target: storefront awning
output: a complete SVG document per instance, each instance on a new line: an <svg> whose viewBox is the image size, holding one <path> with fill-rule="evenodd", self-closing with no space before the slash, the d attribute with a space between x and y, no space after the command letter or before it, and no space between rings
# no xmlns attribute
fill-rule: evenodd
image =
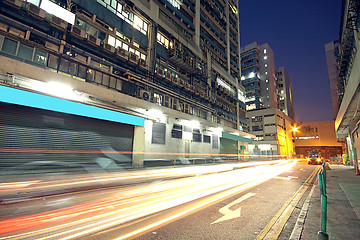
<svg viewBox="0 0 360 240"><path fill-rule="evenodd" d="M140 126L144 126L144 118L110 110L88 105L63 99L35 93L13 88L0 85L0 102L8 103L30 107L70 114L104 120L121 123Z"/></svg>
<svg viewBox="0 0 360 240"><path fill-rule="evenodd" d="M222 138L225 138L233 140L238 141L244 142L251 143L251 139L244 137L229 133L225 132L222 132Z"/></svg>

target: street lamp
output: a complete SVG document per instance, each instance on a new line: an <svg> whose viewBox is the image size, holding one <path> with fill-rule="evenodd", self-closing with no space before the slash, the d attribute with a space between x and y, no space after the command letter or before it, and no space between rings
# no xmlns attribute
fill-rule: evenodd
<svg viewBox="0 0 360 240"><path fill-rule="evenodd" d="M293 143L295 146L296 144L295 145L296 136L296 131L297 133L299 128L297 126L293 126L292 130L293 134L293 140L294 138ZM294 153L292 154L296 155L296 151L294 150L296 150L296 146L293 147Z"/></svg>

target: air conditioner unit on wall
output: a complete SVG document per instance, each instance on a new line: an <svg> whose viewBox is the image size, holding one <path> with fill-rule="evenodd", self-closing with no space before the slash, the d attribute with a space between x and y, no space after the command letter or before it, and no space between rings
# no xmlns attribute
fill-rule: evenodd
<svg viewBox="0 0 360 240"><path fill-rule="evenodd" d="M144 90L140 90L140 96L143 100L148 101L152 100L151 99L151 95L150 92Z"/></svg>
<svg viewBox="0 0 360 240"><path fill-rule="evenodd" d="M156 72L157 76L161 78L165 77L164 76L164 70L161 68L157 67Z"/></svg>
<svg viewBox="0 0 360 240"><path fill-rule="evenodd" d="M18 9L20 9L22 5L22 1L18 0L4 0L3 2L8 5L10 5Z"/></svg>
<svg viewBox="0 0 360 240"><path fill-rule="evenodd" d="M131 53L130 51L129 55L129 59L130 63L137 64L138 64L138 60L139 58L135 53Z"/></svg>
<svg viewBox="0 0 360 240"><path fill-rule="evenodd" d="M145 69L147 68L147 65L145 60L141 59L139 59L139 67Z"/></svg>
<svg viewBox="0 0 360 240"><path fill-rule="evenodd" d="M73 25L72 26L71 31L72 35L76 36L76 37L84 39L85 37L85 31Z"/></svg>
<svg viewBox="0 0 360 240"><path fill-rule="evenodd" d="M118 56L123 60L128 60L128 52L125 50L119 47L117 49L117 56Z"/></svg>
<svg viewBox="0 0 360 240"><path fill-rule="evenodd" d="M109 52L114 53L115 53L115 49L112 45L105 43L104 45L104 49Z"/></svg>
<svg viewBox="0 0 360 240"><path fill-rule="evenodd" d="M94 45L100 46L100 39L90 34L87 34L87 38L88 42Z"/></svg>
<svg viewBox="0 0 360 240"><path fill-rule="evenodd" d="M58 28L63 30L64 29L67 27L67 23L63 20L53 15L51 15L50 22L52 25Z"/></svg>
<svg viewBox="0 0 360 240"><path fill-rule="evenodd" d="M34 18L44 19L45 17L45 11L42 9L33 4L29 3L28 8L29 9L27 9L31 16L36 17Z"/></svg>
<svg viewBox="0 0 360 240"><path fill-rule="evenodd" d="M167 71L165 74L165 79L170 82L171 80L171 76L170 72Z"/></svg>

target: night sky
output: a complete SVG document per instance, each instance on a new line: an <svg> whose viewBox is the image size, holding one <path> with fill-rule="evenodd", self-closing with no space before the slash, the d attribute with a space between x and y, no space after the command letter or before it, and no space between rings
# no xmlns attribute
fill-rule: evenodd
<svg viewBox="0 0 360 240"><path fill-rule="evenodd" d="M260 45L266 43L268 43L274 52L276 66L280 67L284 66L292 77L296 120L303 122L333 120L334 118L331 101L330 91L324 45L339 38L341 7L341 0L304 0L300 1L286 0L239 0L240 6L240 30L241 46L244 46L254 41L258 41Z"/></svg>

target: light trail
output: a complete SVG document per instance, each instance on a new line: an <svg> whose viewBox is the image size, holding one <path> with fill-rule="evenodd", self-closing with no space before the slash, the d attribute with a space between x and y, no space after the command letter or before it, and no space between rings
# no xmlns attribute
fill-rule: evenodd
<svg viewBox="0 0 360 240"><path fill-rule="evenodd" d="M40 179L31 181L0 183L0 199L7 194L8 196L11 192L15 195L18 195L19 190L21 192L25 190L28 192L35 192L51 190L58 188L62 189L89 186L93 186L94 184L109 185L113 183L121 184L122 183L130 184L132 182L124 182L127 181L155 179L160 179L168 177L170 178L179 177L185 177L200 174L207 174L231 170L238 167L246 167L260 165L277 164L283 160L272 160L274 161L250 162L225 164L210 166L194 166L182 168L173 168L163 169L130 171L115 173L97 174L93 176L85 175L81 175L62 177L66 179L49 180L40 178L43 176L36 176Z"/></svg>
<svg viewBox="0 0 360 240"><path fill-rule="evenodd" d="M256 185L290 169L295 163L295 161L276 161L275 165L262 165L218 173L171 180L154 184L141 185L129 187L128 191L119 193L112 193L100 199L68 207L26 216L1 220L0 233L0 239L68 239L77 238L139 219L152 214L204 198L210 198L203 202L200 202L197 206L184 210L158 222L144 227L126 235L118 237L122 239L135 235L164 223L171 221L188 213L236 193L248 187ZM182 168L183 171L188 168Z"/></svg>

